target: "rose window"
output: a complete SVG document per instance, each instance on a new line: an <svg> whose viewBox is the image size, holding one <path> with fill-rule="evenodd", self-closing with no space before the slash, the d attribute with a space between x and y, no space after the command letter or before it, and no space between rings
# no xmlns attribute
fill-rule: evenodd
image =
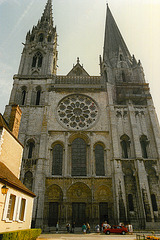
<svg viewBox="0 0 160 240"><path fill-rule="evenodd" d="M71 129L78 130L82 129L87 128L94 124L98 116L98 107L96 103L90 97L83 95L71 95L60 101L60 102L57 109L58 117L59 121L66 127L70 128Z"/></svg>

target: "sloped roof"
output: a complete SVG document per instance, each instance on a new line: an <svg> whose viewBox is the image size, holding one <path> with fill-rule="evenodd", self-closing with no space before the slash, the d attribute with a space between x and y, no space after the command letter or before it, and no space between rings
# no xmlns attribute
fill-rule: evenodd
<svg viewBox="0 0 160 240"><path fill-rule="evenodd" d="M33 197L37 196L25 186L12 172L8 169L4 163L0 162L0 182L1 182L7 185L8 186L9 186L20 191L20 192L24 192L26 194L32 197Z"/></svg>

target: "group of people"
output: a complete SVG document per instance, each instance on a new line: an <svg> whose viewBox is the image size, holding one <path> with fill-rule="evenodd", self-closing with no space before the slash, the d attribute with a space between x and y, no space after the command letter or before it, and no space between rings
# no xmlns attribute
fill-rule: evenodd
<svg viewBox="0 0 160 240"><path fill-rule="evenodd" d="M104 221L101 226L101 228L99 224L98 223L95 227L96 232L99 233L102 231L103 233L103 230L107 228L111 228L110 224L108 223L106 222L108 221ZM66 225L66 229L68 233L74 233L75 231L75 222L72 222L71 226L70 223L67 223ZM90 233L90 224L88 223L85 224L85 222L82 226L82 231L85 235L85 233ZM133 226L128 224L129 225L124 226L127 227L129 232L129 233L133 233ZM59 224L57 221L56 228L56 233L58 233L59 228ZM119 223L119 226L123 226L125 225L123 223Z"/></svg>
<svg viewBox="0 0 160 240"><path fill-rule="evenodd" d="M82 232L85 233L90 233L90 224L88 223L85 224L85 222L82 227Z"/></svg>

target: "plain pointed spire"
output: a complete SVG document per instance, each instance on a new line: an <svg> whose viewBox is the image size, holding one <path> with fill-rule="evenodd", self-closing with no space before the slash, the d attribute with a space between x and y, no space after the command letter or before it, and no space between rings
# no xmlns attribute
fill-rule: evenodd
<svg viewBox="0 0 160 240"><path fill-rule="evenodd" d="M116 59L114 58L118 58L119 52L120 51L122 52L124 57L131 58L131 56L128 49L115 21L109 8L108 3L107 5L107 13L105 31L104 50L103 56L103 60L112 62Z"/></svg>

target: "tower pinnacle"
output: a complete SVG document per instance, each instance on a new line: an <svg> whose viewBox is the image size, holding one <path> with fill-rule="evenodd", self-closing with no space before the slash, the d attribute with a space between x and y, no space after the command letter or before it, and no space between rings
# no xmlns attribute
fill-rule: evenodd
<svg viewBox="0 0 160 240"><path fill-rule="evenodd" d="M52 0L48 0L45 7L43 14L41 18L40 23L44 23L47 22L50 24L48 25L53 25L53 21L52 6Z"/></svg>

